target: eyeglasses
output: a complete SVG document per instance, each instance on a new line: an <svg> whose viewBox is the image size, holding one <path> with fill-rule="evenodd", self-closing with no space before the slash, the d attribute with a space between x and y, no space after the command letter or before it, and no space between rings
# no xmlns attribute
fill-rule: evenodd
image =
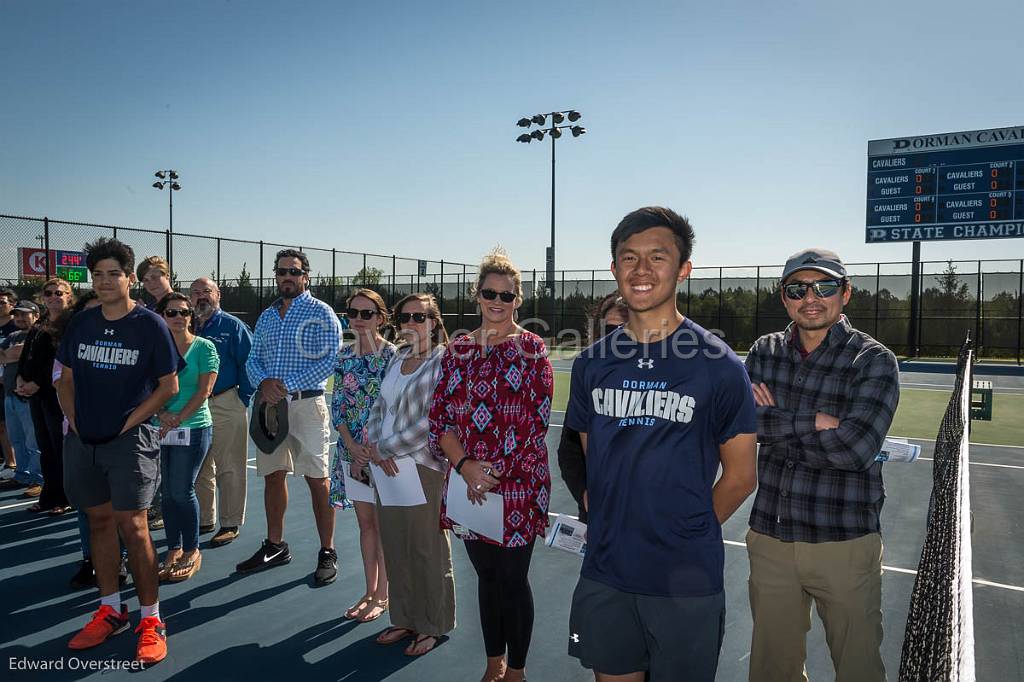
<svg viewBox="0 0 1024 682"><path fill-rule="evenodd" d="M282 277L287 275L296 276L296 277L305 274L305 270L298 268L280 268L276 268L276 275Z"/></svg>
<svg viewBox="0 0 1024 682"><path fill-rule="evenodd" d="M206 288L200 290L196 289L192 289L191 292L192 295L200 296L203 295L208 296L213 294L214 290L210 288Z"/></svg>
<svg viewBox="0 0 1024 682"><path fill-rule="evenodd" d="M827 279L813 282L793 282L785 284L782 287L784 293L787 298L791 300L797 301L801 300L805 297L808 290L812 290L817 297L823 299L831 297L843 289L844 282L840 280Z"/></svg>
<svg viewBox="0 0 1024 682"><path fill-rule="evenodd" d="M396 317L399 323L405 324L411 321L420 324L425 322L428 318L433 316L423 312L408 313L402 312L404 313L398 313Z"/></svg>
<svg viewBox="0 0 1024 682"><path fill-rule="evenodd" d="M346 309L346 314L349 319L353 319L360 318L364 320L370 320L374 315L378 314L378 311L374 309L359 309L350 307Z"/></svg>
<svg viewBox="0 0 1024 682"><path fill-rule="evenodd" d="M192 310L188 309L168 309L163 312L164 317L172 319L179 316L186 317L190 317L192 314Z"/></svg>
<svg viewBox="0 0 1024 682"><path fill-rule="evenodd" d="M502 291L504 292L498 292L492 289L480 289L480 295L486 300L494 300L499 297L501 301L505 303L510 303L514 302L516 298L516 294L513 292Z"/></svg>
<svg viewBox="0 0 1024 682"><path fill-rule="evenodd" d="M59 290L47 290L43 292L43 296L47 298L64 296L66 292L62 290L58 289Z"/></svg>

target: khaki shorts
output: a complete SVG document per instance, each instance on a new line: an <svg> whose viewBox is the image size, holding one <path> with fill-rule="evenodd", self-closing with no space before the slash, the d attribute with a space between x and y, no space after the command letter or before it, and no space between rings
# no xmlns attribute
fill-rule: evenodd
<svg viewBox="0 0 1024 682"><path fill-rule="evenodd" d="M289 433L284 442L271 454L256 450L256 474L262 477L278 471L283 471L315 479L327 478L329 473L330 421L325 396L320 395L315 397L291 401L288 406L288 421Z"/></svg>

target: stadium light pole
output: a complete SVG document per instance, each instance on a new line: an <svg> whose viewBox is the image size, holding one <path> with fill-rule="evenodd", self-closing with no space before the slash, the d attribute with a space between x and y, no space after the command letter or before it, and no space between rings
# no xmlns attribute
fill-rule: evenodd
<svg viewBox="0 0 1024 682"><path fill-rule="evenodd" d="M521 134L516 138L518 142L527 143L543 140L546 133L551 139L551 226L550 245L547 250L546 259L546 272L548 288L552 298L552 322L554 321L555 271L555 212L556 198L555 169L556 161L555 146L556 140L562 136L562 131L568 129L574 138L586 134L586 128L575 124L583 117L577 110L564 110L520 118L517 122L517 127L528 128L534 125L545 126L550 119L551 127L541 127L530 132ZM571 125L560 125L567 119Z"/></svg>
<svg viewBox="0 0 1024 682"><path fill-rule="evenodd" d="M181 185L177 182L179 178L178 172L174 170L169 169L165 170L159 170L154 174L158 180L151 185L158 190L168 189L169 202L169 229L168 252L168 264L172 266L173 262L173 192L181 190ZM171 267L171 276L173 279L173 267Z"/></svg>

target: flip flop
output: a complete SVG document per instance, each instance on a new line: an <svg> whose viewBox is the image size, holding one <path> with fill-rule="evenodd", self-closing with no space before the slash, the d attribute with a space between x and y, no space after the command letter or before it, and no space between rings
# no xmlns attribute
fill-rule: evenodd
<svg viewBox="0 0 1024 682"><path fill-rule="evenodd" d="M180 558L172 567L168 580L173 583L182 582L191 578L198 572L202 562L202 554L196 553L189 559Z"/></svg>
<svg viewBox="0 0 1024 682"><path fill-rule="evenodd" d="M420 635L405 649L404 654L407 656L414 657L424 655L434 649L437 645L439 641L439 637L430 635ZM433 640L429 648L424 651L416 652L418 646L428 640Z"/></svg>
<svg viewBox="0 0 1024 682"><path fill-rule="evenodd" d="M160 582L168 581L172 572L174 567L184 554L179 554L174 560L169 562L166 560L159 565L158 578Z"/></svg>
<svg viewBox="0 0 1024 682"><path fill-rule="evenodd" d="M394 644L416 634L413 630L407 628L395 626L390 626L380 633L375 640L376 643L382 645L389 645ZM397 633L401 633L399 636L395 637Z"/></svg>
<svg viewBox="0 0 1024 682"><path fill-rule="evenodd" d="M48 515L53 516L60 516L70 512L73 508L69 506L57 506L47 511Z"/></svg>

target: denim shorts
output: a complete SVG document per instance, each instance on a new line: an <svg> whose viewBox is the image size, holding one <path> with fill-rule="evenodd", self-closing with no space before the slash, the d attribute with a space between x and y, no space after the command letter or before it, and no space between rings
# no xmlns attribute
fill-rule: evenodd
<svg viewBox="0 0 1024 682"><path fill-rule="evenodd" d="M133 511L149 509L160 482L160 448L158 428L148 423L143 423L125 432L110 442L99 445L84 444L74 431L69 430L64 442L64 489L71 503L82 510L110 502L115 511Z"/></svg>

